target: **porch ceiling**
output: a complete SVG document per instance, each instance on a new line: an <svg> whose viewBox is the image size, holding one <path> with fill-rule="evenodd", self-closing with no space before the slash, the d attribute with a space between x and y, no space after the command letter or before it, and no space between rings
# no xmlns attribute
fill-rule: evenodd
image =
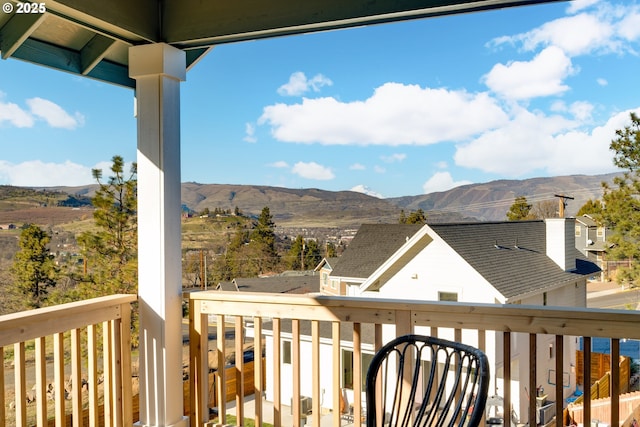
<svg viewBox="0 0 640 427"><path fill-rule="evenodd" d="M3 6L12 5L13 13L0 12L0 49L3 60L12 57L115 84L133 88L135 83L128 75L128 48L133 45L164 42L186 51L187 67L191 66L213 46L217 44L396 21L524 5L555 2L564 0L292 0L108 0L98 1L76 0L45 0L46 13L16 13L21 3L14 0L3 0ZM43 3L21 5L23 12Z"/></svg>

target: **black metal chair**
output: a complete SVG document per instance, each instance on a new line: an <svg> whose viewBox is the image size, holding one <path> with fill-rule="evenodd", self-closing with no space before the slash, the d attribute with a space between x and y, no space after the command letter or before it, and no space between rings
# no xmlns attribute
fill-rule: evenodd
<svg viewBox="0 0 640 427"><path fill-rule="evenodd" d="M477 427L483 416L488 392L489 378L489 367L486 355L478 349L467 345L427 336L413 335L407 335L396 338L385 345L373 356L366 378L366 422L368 427L391 426L459 426Z"/></svg>

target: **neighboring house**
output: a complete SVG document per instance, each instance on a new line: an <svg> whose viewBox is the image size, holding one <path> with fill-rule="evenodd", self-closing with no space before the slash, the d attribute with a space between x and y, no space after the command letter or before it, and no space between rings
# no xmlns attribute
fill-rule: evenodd
<svg viewBox="0 0 640 427"><path fill-rule="evenodd" d="M331 274L333 270L333 266L338 262L339 258L336 257L324 258L313 271L320 273L320 293L328 295L343 295L345 290L341 288L339 281L332 277Z"/></svg>
<svg viewBox="0 0 640 427"><path fill-rule="evenodd" d="M586 307L586 278L598 271L598 267L587 260L575 248L575 221L571 219L549 219L537 221L418 225L384 224L367 224L362 226L345 252L337 261L323 260L318 269L327 271L330 294L336 288L343 295L415 300ZM513 373L512 399L516 413L526 412L528 375L528 337L513 337L511 369ZM538 339L538 385L549 388L549 372L555 368L553 356L554 337ZM502 361L501 336L487 336L486 352L499 372L494 372L491 393L500 394ZM575 339L567 337L565 341L564 364L568 370L567 397L575 388L575 376L568 367L575 362ZM343 339L342 382L346 389L352 380L348 358L353 344ZM331 384L327 383L320 387L325 391L324 402L331 402ZM301 343L302 360L308 359L304 356L308 343L308 336ZM473 345L477 337L463 335L463 341ZM321 342L321 352L330 351L331 342ZM393 332L383 329L384 339L393 336ZM270 354L270 340L267 336L267 359ZM519 356L525 356L527 362L519 364ZM364 350L373 353L373 346L367 345ZM284 402L291 396L282 390ZM302 395L310 395L303 385ZM440 336L447 338L446 330ZM363 360L363 366L367 367L367 360ZM333 280L335 288L330 287Z"/></svg>
<svg viewBox="0 0 640 427"><path fill-rule="evenodd" d="M605 275L605 253L608 248L607 239L609 231L606 227L598 225L596 221L590 216L586 214L581 216L576 217L575 232L575 244L577 249L589 260L597 264L603 270L601 275Z"/></svg>
<svg viewBox="0 0 640 427"><path fill-rule="evenodd" d="M280 274L266 277L250 278L236 278L229 282L220 282L212 289L226 291L257 292L303 294L319 292L318 281L318 275L313 271L306 271L302 272L287 272Z"/></svg>

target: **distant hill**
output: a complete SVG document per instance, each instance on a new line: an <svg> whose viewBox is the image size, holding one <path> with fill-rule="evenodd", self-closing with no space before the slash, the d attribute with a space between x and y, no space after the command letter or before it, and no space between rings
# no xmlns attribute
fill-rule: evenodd
<svg viewBox="0 0 640 427"><path fill-rule="evenodd" d="M600 199L602 195L602 182L611 182L617 174L611 174L590 176L584 175L575 175L545 178L536 178L520 180L498 180L485 183L461 186L447 191L415 196L410 196L387 199L392 203L408 211L420 208L431 214L438 213L444 215L453 213L483 221L497 221L506 219L506 213L517 196L525 196L529 203L533 203L548 200L559 201L554 195L565 195L575 198L567 201L565 216L575 215L588 199Z"/></svg>
<svg viewBox="0 0 640 427"><path fill-rule="evenodd" d="M523 195L532 203L547 200L559 200L553 196L558 193L575 198L567 203L566 215L574 215L587 200L601 198L603 181L611 182L615 174L592 176L578 175L518 180L497 180L486 183L465 185L447 191L420 195L382 199L352 191L329 191L318 189L293 189L277 187L249 185L182 183L182 204L195 212L219 208L233 210L238 207L244 214L258 216L263 207L268 206L278 225L308 227L333 227L356 226L365 222L397 222L401 208L408 212L423 208L430 222L489 221L505 220L507 211L517 196ZM95 185L77 187L52 187L49 191L61 191L74 196L90 197L96 189Z"/></svg>

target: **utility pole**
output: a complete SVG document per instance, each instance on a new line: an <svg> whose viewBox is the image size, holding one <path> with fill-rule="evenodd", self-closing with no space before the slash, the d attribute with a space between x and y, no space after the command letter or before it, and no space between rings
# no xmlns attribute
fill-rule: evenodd
<svg viewBox="0 0 640 427"><path fill-rule="evenodd" d="M574 200L574 197L563 195L559 195L557 194L553 196L559 198L559 218L564 218L565 209L567 204L566 200Z"/></svg>

